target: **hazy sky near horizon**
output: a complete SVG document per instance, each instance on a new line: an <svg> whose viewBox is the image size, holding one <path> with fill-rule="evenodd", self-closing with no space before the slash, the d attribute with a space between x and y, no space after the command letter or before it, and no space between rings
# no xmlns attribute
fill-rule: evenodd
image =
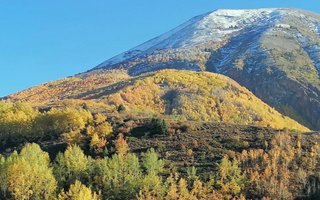
<svg viewBox="0 0 320 200"><path fill-rule="evenodd" d="M320 0L255 0L137 0L57 0L53 1L47 0L30 0L26 1L0 0L0 97L43 83L79 73L92 68L104 61L122 52L140 44L179 25L194 16L218 9L231 9L283 7L298 8L320 13Z"/></svg>

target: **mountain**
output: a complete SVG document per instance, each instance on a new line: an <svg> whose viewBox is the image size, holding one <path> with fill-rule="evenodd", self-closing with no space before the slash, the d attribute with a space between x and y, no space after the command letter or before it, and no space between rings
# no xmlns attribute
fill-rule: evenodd
<svg viewBox="0 0 320 200"><path fill-rule="evenodd" d="M127 70L129 74L134 76L147 72L167 68L184 69L196 71L207 71L224 74L232 78L250 90L256 95L282 113L288 115L309 127L313 129L320 129L320 81L319 77L320 65L319 59L320 55L320 15L296 9L257 9L253 10L218 10L195 17L174 29L162 35L104 62L93 69L122 69Z"/></svg>
<svg viewBox="0 0 320 200"><path fill-rule="evenodd" d="M319 33L320 15L294 9L256 9L254 10L218 10L198 16L170 31L143 44L106 61L89 71L60 80L40 85L18 93L10 95L5 98L14 101L27 101L35 105L43 105L66 99L99 99L104 96L108 96L114 88L119 86L124 87L133 80L140 79L139 75L162 69L173 69L199 71L207 71L225 75L233 79L250 90L258 97L284 115L289 116L305 126L315 130L320 129L320 81L319 76L320 40Z"/></svg>

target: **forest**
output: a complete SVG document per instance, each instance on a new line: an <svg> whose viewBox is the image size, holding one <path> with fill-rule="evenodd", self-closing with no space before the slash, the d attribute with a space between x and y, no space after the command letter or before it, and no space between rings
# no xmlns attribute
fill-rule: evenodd
<svg viewBox="0 0 320 200"><path fill-rule="evenodd" d="M196 154L202 145L201 141L194 140L191 147L178 148L174 147L174 151L182 151L185 159L193 157L192 161L181 169L177 162L168 156L170 147L156 142L162 137L165 141L170 138L196 135L200 129L196 124L175 122L156 116L147 119L123 114L126 108L120 105L117 116L109 116L105 113L93 112L92 108L87 105L37 109L25 103L16 103L0 102L0 138L2 155L0 159L1 199L14 199L18 200L35 199L83 200L90 199L137 199L141 200L176 199L289 199L315 199L319 194L320 140L317 135L292 132L286 129L274 130L269 134L262 135L259 140L244 141L245 133L235 136L231 134L229 141L224 141L224 150L217 152L209 168L195 167L198 162ZM143 140L147 143L155 142L155 145L138 149L132 144L138 140ZM55 150L45 151L47 142L54 146L58 143L63 143L62 148L57 145ZM217 140L213 140L208 148L221 148ZM134 152L130 147L135 148Z"/></svg>

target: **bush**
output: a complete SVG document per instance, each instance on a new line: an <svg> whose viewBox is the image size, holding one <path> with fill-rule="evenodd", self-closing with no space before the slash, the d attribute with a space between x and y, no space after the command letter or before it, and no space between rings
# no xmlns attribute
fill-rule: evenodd
<svg viewBox="0 0 320 200"><path fill-rule="evenodd" d="M120 113L126 111L126 107L122 104L120 104L117 109L118 112Z"/></svg>
<svg viewBox="0 0 320 200"><path fill-rule="evenodd" d="M148 127L150 130L150 134L153 135L164 135L168 133L168 127L166 122L165 121L165 120L158 118L154 118L149 122Z"/></svg>

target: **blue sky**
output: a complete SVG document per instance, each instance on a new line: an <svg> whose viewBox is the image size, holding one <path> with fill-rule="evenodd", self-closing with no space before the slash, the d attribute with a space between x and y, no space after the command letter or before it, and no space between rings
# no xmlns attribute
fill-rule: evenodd
<svg viewBox="0 0 320 200"><path fill-rule="evenodd" d="M194 16L210 11L221 8L239 9L244 8L285 7L291 7L304 9L320 13L320 2L316 0L309 0L305 1L299 0L226 0L53 0L30 0L26 1L10 0L0 0L0 96L4 96L17 91L42 83L72 75L92 68L107 59L173 28Z"/></svg>

